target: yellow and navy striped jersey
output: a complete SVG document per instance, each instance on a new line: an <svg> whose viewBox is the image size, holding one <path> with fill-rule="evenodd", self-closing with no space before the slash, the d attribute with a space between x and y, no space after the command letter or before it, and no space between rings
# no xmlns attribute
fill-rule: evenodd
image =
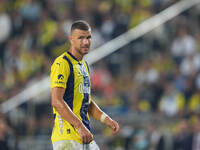
<svg viewBox="0 0 200 150"><path fill-rule="evenodd" d="M87 64L84 60L79 61L69 52L65 52L55 60L51 68L51 73L50 77L51 83L51 89L55 87L60 87L65 88L65 92L63 98L75 115L81 120L82 120L83 124L90 130L90 121L88 113L88 108L91 101L91 86L89 72L89 68ZM53 107L54 119L54 126L51 137L52 143L62 140L73 140L82 143L81 139L76 128L75 128L69 123L61 117L59 113Z"/></svg>

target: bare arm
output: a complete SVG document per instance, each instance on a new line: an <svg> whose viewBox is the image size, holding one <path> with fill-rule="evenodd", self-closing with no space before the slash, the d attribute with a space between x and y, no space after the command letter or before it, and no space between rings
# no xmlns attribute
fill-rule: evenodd
<svg viewBox="0 0 200 150"><path fill-rule="evenodd" d="M64 96L65 89L60 87L56 87L52 89L52 98L51 103L52 105L61 116L63 118L71 124L78 130L79 134L81 137L84 143L88 143L92 140L92 136L88 129L87 129L78 117L73 113L69 107L65 102L63 99L63 94Z"/></svg>
<svg viewBox="0 0 200 150"><path fill-rule="evenodd" d="M71 110L68 105L67 105L63 99L63 97L65 90L64 88L56 87L52 89L52 105L61 116L62 117L71 124L75 126L77 129L81 124L81 122L75 115Z"/></svg>
<svg viewBox="0 0 200 150"><path fill-rule="evenodd" d="M95 119L100 121L102 119L100 119L103 113L104 113L92 99L90 106L89 107L89 115ZM113 134L115 134L119 131L119 127L118 123L114 120L112 119L107 115L105 119L105 122L104 123L113 130Z"/></svg>
<svg viewBox="0 0 200 150"><path fill-rule="evenodd" d="M100 118L103 113L103 112L93 100L92 100L89 107L89 115L93 118L100 121Z"/></svg>

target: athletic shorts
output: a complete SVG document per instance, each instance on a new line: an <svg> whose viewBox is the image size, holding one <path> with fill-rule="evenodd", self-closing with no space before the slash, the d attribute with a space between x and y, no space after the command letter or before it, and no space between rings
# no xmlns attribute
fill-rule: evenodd
<svg viewBox="0 0 200 150"><path fill-rule="evenodd" d="M77 142L70 140L62 140L64 141L60 141L53 143L53 150L100 150L100 149L94 140L89 144L81 144Z"/></svg>

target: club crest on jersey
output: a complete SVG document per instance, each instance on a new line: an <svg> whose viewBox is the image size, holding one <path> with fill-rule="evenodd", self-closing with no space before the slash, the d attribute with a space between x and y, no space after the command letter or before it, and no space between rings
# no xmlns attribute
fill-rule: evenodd
<svg viewBox="0 0 200 150"><path fill-rule="evenodd" d="M63 80L64 78L65 77L61 74L59 74L58 76L58 80L59 79Z"/></svg>

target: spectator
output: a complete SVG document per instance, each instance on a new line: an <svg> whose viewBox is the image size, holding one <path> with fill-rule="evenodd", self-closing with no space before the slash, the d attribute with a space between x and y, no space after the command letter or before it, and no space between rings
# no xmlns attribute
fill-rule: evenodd
<svg viewBox="0 0 200 150"><path fill-rule="evenodd" d="M196 42L193 36L191 36L188 32L186 28L182 27L180 27L177 32L177 34L172 44L171 52L177 64L180 64L185 56L188 56L194 54L196 51Z"/></svg>
<svg viewBox="0 0 200 150"><path fill-rule="evenodd" d="M10 16L6 13L4 13L0 12L0 27L1 31L0 38L0 44L6 41L9 36L11 32L11 21Z"/></svg>
<svg viewBox="0 0 200 150"><path fill-rule="evenodd" d="M8 125L5 119L1 113L0 116L0 149L3 150L9 150L8 141L8 134L10 131L11 130Z"/></svg>
<svg viewBox="0 0 200 150"><path fill-rule="evenodd" d="M200 123L199 118L194 126L194 135L192 145L192 150L199 150L200 148Z"/></svg>
<svg viewBox="0 0 200 150"><path fill-rule="evenodd" d="M190 150L192 149L192 145L193 137L190 127L187 121L188 120L182 120L178 125L178 130L176 135L174 139L174 145L173 150Z"/></svg>
<svg viewBox="0 0 200 150"><path fill-rule="evenodd" d="M177 91L174 87L173 83L166 83L166 88L164 93L162 97L161 96L160 106L159 108L161 112L165 114L165 115L169 117L173 117L179 114L183 111L184 107L184 98L182 94Z"/></svg>

